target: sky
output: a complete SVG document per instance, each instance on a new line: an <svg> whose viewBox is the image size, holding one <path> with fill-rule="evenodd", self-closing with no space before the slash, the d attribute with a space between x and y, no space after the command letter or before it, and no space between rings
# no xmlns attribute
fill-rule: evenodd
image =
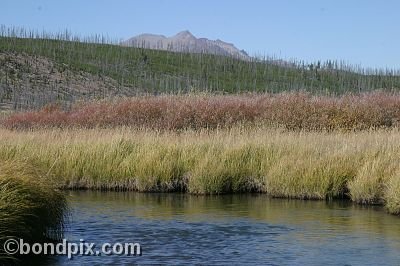
<svg viewBox="0 0 400 266"><path fill-rule="evenodd" d="M348 63L367 67L390 68L400 69L400 1L394 0L273 0L201 0L197 1L191 0L66 0L0 0L2 12L0 19L0 24L7 26L16 26L51 32L58 32L67 29L81 36L97 34L103 34L118 40L129 38L142 33L151 33L171 36L182 30L188 30L196 36L222 40L233 43L240 49L244 49L250 54L275 56L280 58L304 60L308 62L319 60L343 60Z"/></svg>

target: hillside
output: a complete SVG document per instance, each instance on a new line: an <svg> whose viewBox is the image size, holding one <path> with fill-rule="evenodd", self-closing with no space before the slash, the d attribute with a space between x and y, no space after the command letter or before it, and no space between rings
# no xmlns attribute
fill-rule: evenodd
<svg viewBox="0 0 400 266"><path fill-rule="evenodd" d="M349 67L339 62L318 63L309 65L299 62L288 65L278 64L276 60L239 60L232 57L207 54L183 53L128 47L112 44L88 43L80 41L32 38L0 37L0 104L2 109L23 109L39 107L51 102L59 102L66 106L80 99L99 99L112 96L130 96L145 93L153 94L199 92L237 93L246 92L277 92L297 90L305 90L313 93L334 94L369 91L377 89L396 90L400 89L400 77L392 72L369 72L369 74L360 74L363 70Z"/></svg>

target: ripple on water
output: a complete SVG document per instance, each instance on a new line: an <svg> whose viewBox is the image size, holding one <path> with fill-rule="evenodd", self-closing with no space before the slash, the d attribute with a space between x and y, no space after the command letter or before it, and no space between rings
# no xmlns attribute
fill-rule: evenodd
<svg viewBox="0 0 400 266"><path fill-rule="evenodd" d="M114 256L88 257L77 257L71 262L62 257L52 258L51 264L77 264L161 264L255 265L267 264L278 265L369 265L374 264L385 265L400 265L400 221L398 217L387 215L381 208L357 206L349 203L271 199L264 195L193 196L182 194L157 194L98 192L72 192L69 198L72 209L72 217L66 235L69 241L77 241L81 239L99 244L106 242L137 242L141 244L143 255L139 257Z"/></svg>

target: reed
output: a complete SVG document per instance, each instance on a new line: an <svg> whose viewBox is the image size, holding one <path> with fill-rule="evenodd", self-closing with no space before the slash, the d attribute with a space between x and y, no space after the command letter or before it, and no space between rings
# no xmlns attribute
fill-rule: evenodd
<svg viewBox="0 0 400 266"><path fill-rule="evenodd" d="M292 132L284 130L260 127L236 126L228 129L204 130L160 131L149 129L116 128L104 129L47 129L31 131L14 131L0 128L0 157L9 160L28 160L46 172L51 169L51 178L60 188L73 189L99 189L153 191L167 192L172 191L184 191L197 194L210 194L244 192L257 192L266 193L274 197L313 199L349 198L357 203L370 204L384 204L392 214L400 211L398 174L400 162L400 132L396 129L353 132Z"/></svg>
<svg viewBox="0 0 400 266"><path fill-rule="evenodd" d="M7 264L19 259L17 255L12 257L5 255L3 248L3 243L8 239L22 239L27 243L41 243L60 240L62 236L67 206L65 196L53 186L51 180L38 173L41 169L34 167L30 164L22 161L6 160L1 156L0 165L0 264Z"/></svg>

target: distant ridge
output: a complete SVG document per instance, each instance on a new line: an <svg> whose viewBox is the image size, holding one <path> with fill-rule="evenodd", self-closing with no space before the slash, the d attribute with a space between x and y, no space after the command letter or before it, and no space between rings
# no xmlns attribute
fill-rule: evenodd
<svg viewBox="0 0 400 266"><path fill-rule="evenodd" d="M196 38L190 31L186 30L180 32L173 36L167 37L163 35L147 34L142 34L131 38L125 41L121 42L121 45L126 46L160 50L164 50L178 52L201 53L206 53L227 56L231 56L235 58L246 60L250 60L250 56L243 50L240 50L234 46L234 44L225 42L221 40L210 40L206 38Z"/></svg>

